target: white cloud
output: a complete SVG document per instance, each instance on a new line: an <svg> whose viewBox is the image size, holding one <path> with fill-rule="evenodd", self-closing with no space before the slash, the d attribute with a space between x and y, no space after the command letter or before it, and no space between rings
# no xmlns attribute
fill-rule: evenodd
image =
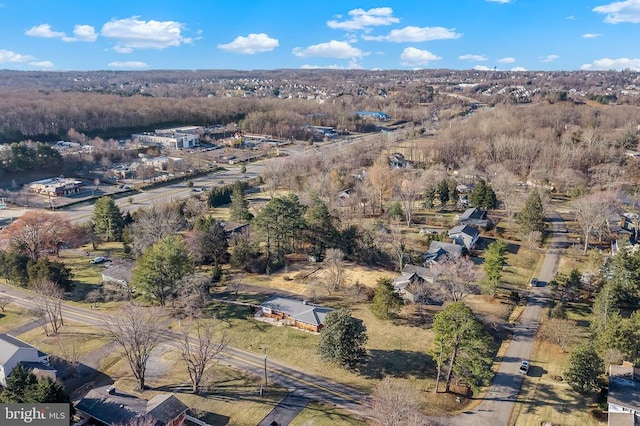
<svg viewBox="0 0 640 426"><path fill-rule="evenodd" d="M13 52L8 50L4 50L0 49L0 64L7 63L21 63L30 61L34 60L34 57L29 55L24 55Z"/></svg>
<svg viewBox="0 0 640 426"><path fill-rule="evenodd" d="M473 67L474 70L481 71L489 71L492 69L487 66L483 65L477 65Z"/></svg>
<svg viewBox="0 0 640 426"><path fill-rule="evenodd" d="M29 36L35 37L46 38L61 38L66 37L66 33L62 32L53 31L50 24L43 24L32 27L24 33Z"/></svg>
<svg viewBox="0 0 640 426"><path fill-rule="evenodd" d="M348 43L340 41L332 40L330 42L313 45L303 49L299 47L294 48L292 52L295 56L304 57L315 57L338 58L344 59L349 58L354 58L369 55L361 50L352 46Z"/></svg>
<svg viewBox="0 0 640 426"><path fill-rule="evenodd" d="M87 25L75 25L73 32L75 36L75 40L80 41L89 42L93 42L97 39L97 35L93 26Z"/></svg>
<svg viewBox="0 0 640 426"><path fill-rule="evenodd" d="M100 33L104 37L115 40L117 44L114 49L121 53L129 53L135 49L154 49L161 50L170 47L178 46L193 42L190 38L183 37L181 32L183 27L183 23L172 21L159 21L151 20L147 21L139 20L137 16L118 20L114 19L104 24Z"/></svg>
<svg viewBox="0 0 640 426"><path fill-rule="evenodd" d="M485 1L491 2L503 4L507 4L511 2L513 0L487 0Z"/></svg>
<svg viewBox="0 0 640 426"><path fill-rule="evenodd" d="M34 62L30 62L29 65L40 68L45 68L50 69L55 67L54 63L50 61L32 61Z"/></svg>
<svg viewBox="0 0 640 426"><path fill-rule="evenodd" d="M270 51L279 46L279 39L271 38L266 34L260 33L258 34L250 34L246 37L240 36L236 37L233 41L227 44L218 44L218 48L232 52L246 54L252 54Z"/></svg>
<svg viewBox="0 0 640 426"><path fill-rule="evenodd" d="M427 65L429 62L438 60L442 58L426 50L423 50L412 47L406 47L402 52L400 56L401 61L402 65L406 66Z"/></svg>
<svg viewBox="0 0 640 426"><path fill-rule="evenodd" d="M75 37L70 37L65 34L67 33L52 30L50 24L42 24L33 27L25 32L26 35L34 37L47 38L56 38L66 42L74 42L78 41L91 42L95 41L97 38L94 27L87 25L74 25L74 33Z"/></svg>
<svg viewBox="0 0 640 426"><path fill-rule="evenodd" d="M148 66L145 62L137 61L118 61L114 62L109 62L108 66L116 68L148 68Z"/></svg>
<svg viewBox="0 0 640 426"><path fill-rule="evenodd" d="M444 39L457 39L463 35L455 32L455 29L449 29L442 27L424 27L408 26L401 29L395 29L389 32L389 34L384 36L363 36L363 40L374 41L405 42L420 42Z"/></svg>
<svg viewBox="0 0 640 426"><path fill-rule="evenodd" d="M119 46L117 45L113 48L115 52L126 54L133 52L134 49L130 47Z"/></svg>
<svg viewBox="0 0 640 426"><path fill-rule="evenodd" d="M461 60L476 61L487 61L488 59L485 55L469 54L464 54L466 55L461 55L457 58Z"/></svg>
<svg viewBox="0 0 640 426"><path fill-rule="evenodd" d="M527 69L523 67L515 67L511 68L511 71L518 72L523 72L527 71Z"/></svg>
<svg viewBox="0 0 640 426"><path fill-rule="evenodd" d="M372 8L366 11L361 8L350 10L348 13L351 19L344 21L331 20L327 22L327 26L333 29L342 29L350 31L357 30L361 30L370 31L370 27L388 25L401 22L398 18L393 17L393 10L389 7L382 7L378 8Z"/></svg>
<svg viewBox="0 0 640 426"><path fill-rule="evenodd" d="M505 57L497 60L498 63L505 64L513 63L517 60L515 58L511 57Z"/></svg>
<svg viewBox="0 0 640 426"><path fill-rule="evenodd" d="M640 71L640 59L621 58L613 59L607 58L603 58L594 61L590 64L585 64L581 66L581 70L619 70L630 69L636 71Z"/></svg>
<svg viewBox="0 0 640 426"><path fill-rule="evenodd" d="M592 11L597 13L606 14L604 22L613 24L622 23L640 23L640 0L625 0L611 3L593 8Z"/></svg>
<svg viewBox="0 0 640 426"><path fill-rule="evenodd" d="M553 55L548 55L545 57L543 57L541 58L542 62L546 62L546 63L555 61L556 60L559 58L559 55L551 54Z"/></svg>
<svg viewBox="0 0 640 426"><path fill-rule="evenodd" d="M582 38L588 39L597 38L601 36L601 34L597 33L586 33L582 35Z"/></svg>

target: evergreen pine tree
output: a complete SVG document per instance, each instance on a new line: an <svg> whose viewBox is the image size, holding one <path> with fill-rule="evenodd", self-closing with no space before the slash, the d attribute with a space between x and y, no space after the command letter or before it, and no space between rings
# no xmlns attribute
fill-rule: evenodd
<svg viewBox="0 0 640 426"><path fill-rule="evenodd" d="M539 192L534 189L527 199L523 208L516 218L521 227L523 234L527 235L532 232L543 232L545 228L544 217L544 211L541 198Z"/></svg>
<svg viewBox="0 0 640 426"><path fill-rule="evenodd" d="M399 294L394 289L391 279L387 278L380 278L377 282L377 286L374 295L371 310L376 317L384 320L391 319L400 309L402 305L402 300Z"/></svg>

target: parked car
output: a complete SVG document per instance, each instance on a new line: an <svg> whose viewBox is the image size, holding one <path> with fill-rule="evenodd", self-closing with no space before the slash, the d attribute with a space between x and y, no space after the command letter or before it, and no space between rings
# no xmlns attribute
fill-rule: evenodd
<svg viewBox="0 0 640 426"><path fill-rule="evenodd" d="M519 372L524 375L527 375L530 365L528 361L522 360L519 368Z"/></svg>
<svg viewBox="0 0 640 426"><path fill-rule="evenodd" d="M90 263L94 264L98 264L106 262L108 260L104 257L100 256L98 257L96 257L91 260Z"/></svg>
<svg viewBox="0 0 640 426"><path fill-rule="evenodd" d="M536 278L532 278L530 282L530 286L533 287L537 287L538 285L538 279Z"/></svg>

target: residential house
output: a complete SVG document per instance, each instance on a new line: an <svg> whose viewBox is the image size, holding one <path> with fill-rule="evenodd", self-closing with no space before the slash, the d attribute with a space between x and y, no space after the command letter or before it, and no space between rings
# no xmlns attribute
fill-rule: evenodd
<svg viewBox="0 0 640 426"><path fill-rule="evenodd" d="M18 364L20 364L29 369L37 376L47 376L54 380L56 379L56 370L52 368L49 362L49 355L42 352L33 346L15 337L8 334L0 334L0 385L5 386L7 378Z"/></svg>
<svg viewBox="0 0 640 426"><path fill-rule="evenodd" d="M457 244L438 241L431 241L428 251L422 255L424 260L424 267L429 267L435 263L437 263L451 257L460 257L463 253L463 247Z"/></svg>
<svg viewBox="0 0 640 426"><path fill-rule="evenodd" d="M403 154L401 153L394 153L389 155L389 163L392 168L404 168L406 167L408 163Z"/></svg>
<svg viewBox="0 0 640 426"><path fill-rule="evenodd" d="M467 208L464 213L459 216L457 222L460 224L469 225L484 228L488 227L489 221L486 217L486 211L476 208Z"/></svg>
<svg viewBox="0 0 640 426"><path fill-rule="evenodd" d="M250 227L248 223L242 223L230 221L221 221L221 225L224 231L228 238L229 238L235 235L243 234L249 231Z"/></svg>
<svg viewBox="0 0 640 426"><path fill-rule="evenodd" d="M456 244L463 246L467 249L470 250L475 247L476 242L479 238L479 231L476 229L468 225L458 225L451 229L448 233L449 238Z"/></svg>
<svg viewBox="0 0 640 426"><path fill-rule="evenodd" d="M333 311L333 309L312 304L305 301L301 301L290 298L276 296L266 301L260 305L259 315L284 321L285 324L306 330L316 332L320 332L323 326L327 314Z"/></svg>
<svg viewBox="0 0 640 426"><path fill-rule="evenodd" d="M608 425L613 426L631 426L640 424L640 368L635 368L632 363L624 362L623 365L611 365L609 373L609 387L607 400L608 406Z"/></svg>
<svg viewBox="0 0 640 426"><path fill-rule="evenodd" d="M76 405L76 409L82 417L89 421L108 426L127 424L137 418L143 418L152 420L156 426L177 426L184 423L188 407L172 394L159 394L148 400L143 399L120 391L111 386L104 386L90 390Z"/></svg>
<svg viewBox="0 0 640 426"><path fill-rule="evenodd" d="M103 270L101 274L101 279L103 283L112 283L126 288L131 281L132 277L132 265L126 264L122 264L110 267Z"/></svg>
<svg viewBox="0 0 640 426"><path fill-rule="evenodd" d="M411 302L414 303L425 300L425 286L429 283L433 284L434 280L434 273L431 269L414 265L405 265L400 276L396 277L392 283L395 291L400 294L402 298Z"/></svg>

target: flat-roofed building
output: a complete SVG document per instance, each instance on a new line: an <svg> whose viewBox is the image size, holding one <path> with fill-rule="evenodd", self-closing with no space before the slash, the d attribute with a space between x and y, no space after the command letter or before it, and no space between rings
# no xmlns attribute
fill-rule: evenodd
<svg viewBox="0 0 640 426"><path fill-rule="evenodd" d="M34 193L43 195L59 197L60 196L66 196L74 193L78 193L83 185L82 181L74 179L59 177L55 177L32 182L29 185L29 190Z"/></svg>
<svg viewBox="0 0 640 426"><path fill-rule="evenodd" d="M155 144L167 149L178 149L191 148L199 144L199 135L202 127L197 126L191 126L189 127L185 127L166 129L157 129L152 133L148 133L132 134L132 140L146 144Z"/></svg>

